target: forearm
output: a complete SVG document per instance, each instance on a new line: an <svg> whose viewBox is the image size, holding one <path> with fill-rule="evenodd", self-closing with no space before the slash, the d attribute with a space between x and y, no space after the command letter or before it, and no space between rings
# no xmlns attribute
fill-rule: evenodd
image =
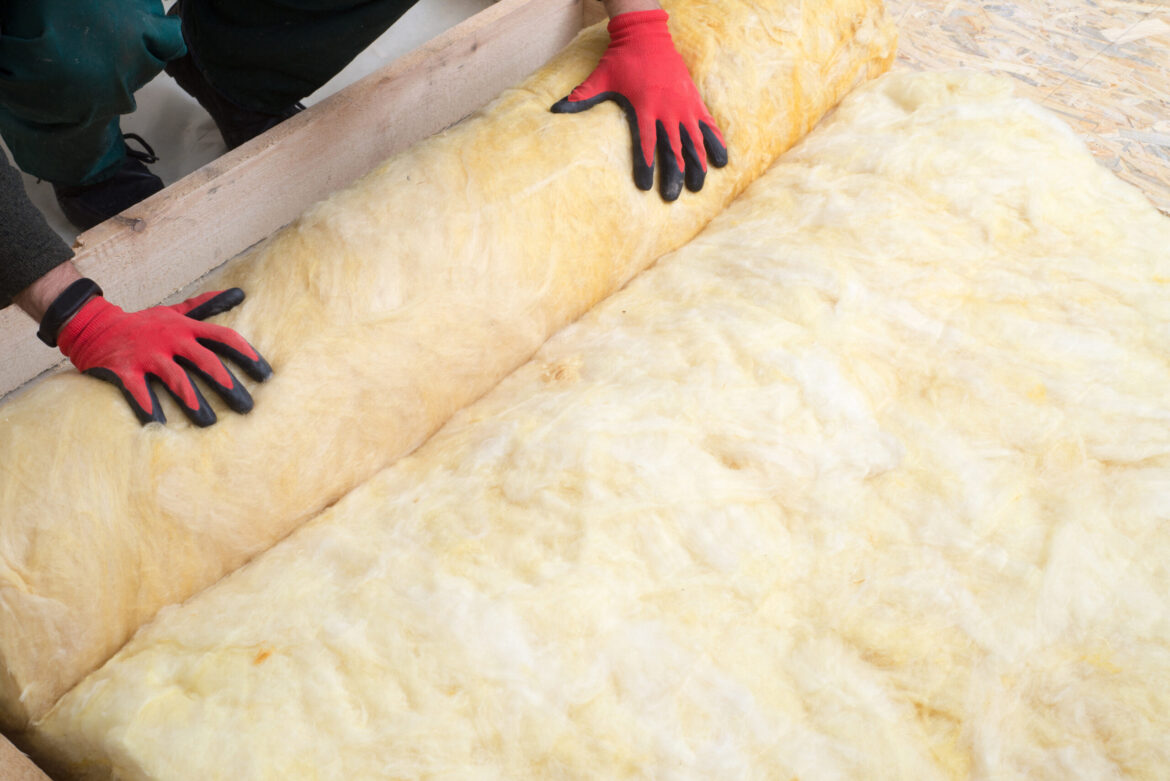
<svg viewBox="0 0 1170 781"><path fill-rule="evenodd" d="M14 303L40 324L46 310L56 297L75 281L83 278L71 261L66 261L49 271L14 297Z"/></svg>
<svg viewBox="0 0 1170 781"><path fill-rule="evenodd" d="M21 306L32 315L37 308L38 302L60 283L71 269L58 270L74 255L69 245L56 234L26 195L19 173L8 163L4 153L0 150L0 307L6 306L19 296L25 296L29 306Z"/></svg>
<svg viewBox="0 0 1170 781"><path fill-rule="evenodd" d="M660 9L661 6L658 0L604 0L604 5L609 16L612 18L620 14L628 12L652 10Z"/></svg>

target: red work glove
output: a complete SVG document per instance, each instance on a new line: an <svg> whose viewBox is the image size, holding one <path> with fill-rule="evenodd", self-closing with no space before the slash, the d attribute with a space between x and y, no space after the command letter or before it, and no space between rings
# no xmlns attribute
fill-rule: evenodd
<svg viewBox="0 0 1170 781"><path fill-rule="evenodd" d="M173 306L158 306L130 314L99 296L89 300L59 332L58 346L79 370L117 385L141 422L166 421L150 380L160 380L194 424L201 426L213 425L217 418L192 380L192 374L202 379L222 397L231 409L244 414L254 406L251 396L220 359L220 355L233 359L253 378L261 382L273 373L267 362L242 338L230 328L199 321L232 308L244 299L243 291L236 287L226 291L206 293Z"/></svg>
<svg viewBox="0 0 1170 781"><path fill-rule="evenodd" d="M684 179L688 189L696 193L704 183L708 160L718 168L727 164L727 152L721 134L699 95L683 61L673 44L667 25L668 15L663 9L620 14L609 21L610 44L594 72L567 97L551 107L555 113L574 113L586 110L606 100L613 100L625 110L633 138L635 184L642 190L652 190L656 141L661 164L660 187L663 199L671 202L679 197Z"/></svg>

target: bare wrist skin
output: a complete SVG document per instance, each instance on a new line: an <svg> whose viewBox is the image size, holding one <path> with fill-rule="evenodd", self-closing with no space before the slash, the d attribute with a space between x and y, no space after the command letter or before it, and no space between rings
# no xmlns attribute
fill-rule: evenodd
<svg viewBox="0 0 1170 781"><path fill-rule="evenodd" d="M604 0L604 4L607 12L611 18L623 13L638 11L657 10L662 9L658 0Z"/></svg>
<svg viewBox="0 0 1170 781"><path fill-rule="evenodd" d="M14 297L14 302L36 322L40 324L45 312L59 294L65 290L68 286L82 277L71 261L66 261L45 274L31 285Z"/></svg>

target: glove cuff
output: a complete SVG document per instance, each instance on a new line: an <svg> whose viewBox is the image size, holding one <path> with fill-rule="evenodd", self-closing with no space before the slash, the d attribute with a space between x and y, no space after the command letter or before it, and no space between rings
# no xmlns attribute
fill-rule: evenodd
<svg viewBox="0 0 1170 781"><path fill-rule="evenodd" d="M72 359L75 348L87 341L87 337L96 330L100 330L102 321L106 320L105 316L121 309L105 300L102 296L98 295L91 298L84 304L61 330L57 340L60 351L67 357Z"/></svg>
<svg viewBox="0 0 1170 781"><path fill-rule="evenodd" d="M37 335L40 340L50 347L57 347L58 337L63 325L72 317L89 301L96 296L102 296L102 290L92 279L82 278L73 282L53 300L43 314Z"/></svg>
<svg viewBox="0 0 1170 781"><path fill-rule="evenodd" d="M612 38L618 37L629 38L648 32L656 32L658 27L669 34L666 26L669 16L665 10L655 9L643 11L633 11L620 14L610 19L607 28Z"/></svg>

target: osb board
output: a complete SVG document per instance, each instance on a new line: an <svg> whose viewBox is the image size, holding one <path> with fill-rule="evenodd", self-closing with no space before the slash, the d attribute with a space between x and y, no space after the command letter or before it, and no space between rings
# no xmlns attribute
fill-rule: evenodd
<svg viewBox="0 0 1170 781"><path fill-rule="evenodd" d="M1017 80L1019 92L1062 117L1085 141L1099 161L1123 179L1142 189L1160 210L1170 215L1170 0L1024 0L1020 2L976 2L952 0L886 0L899 26L899 67L927 70L967 67L1006 74Z"/></svg>

